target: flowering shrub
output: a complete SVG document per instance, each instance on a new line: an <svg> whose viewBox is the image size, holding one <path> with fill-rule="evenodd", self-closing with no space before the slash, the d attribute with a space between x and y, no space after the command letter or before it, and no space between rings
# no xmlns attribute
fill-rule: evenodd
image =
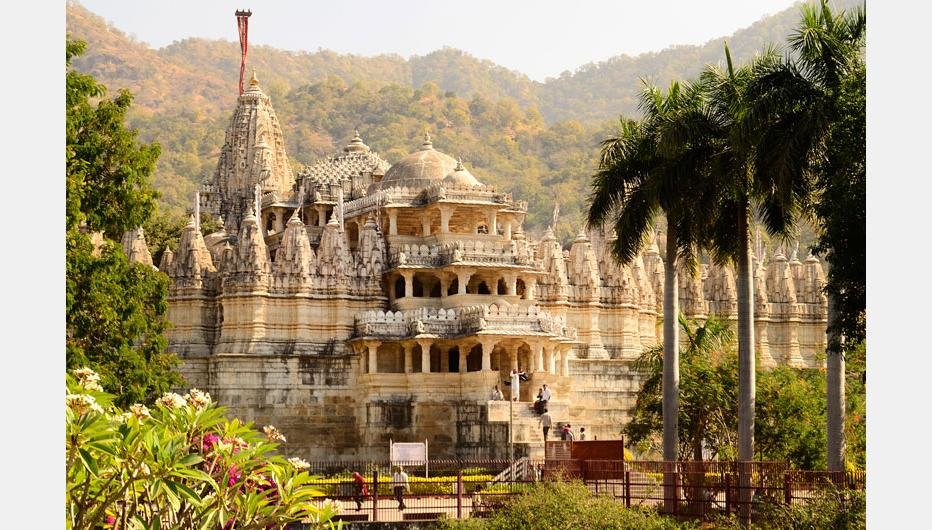
<svg viewBox="0 0 932 530"><path fill-rule="evenodd" d="M235 419L227 421L224 408L213 403L208 394L192 388L185 396L169 392L157 400L153 410L139 403L124 411L112 405L114 397L101 391L97 374L85 368L66 376L66 529L112 528L117 529L175 528L180 529L249 529L281 528L290 522L304 522L318 528L332 528L331 518L339 512L336 504L315 502L316 491L308 484L307 463L295 457L289 460L273 453L284 436L270 425L261 433Z"/></svg>

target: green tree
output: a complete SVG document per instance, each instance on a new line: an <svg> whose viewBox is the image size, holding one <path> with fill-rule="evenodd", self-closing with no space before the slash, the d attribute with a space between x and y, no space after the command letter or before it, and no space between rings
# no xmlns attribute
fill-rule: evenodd
<svg viewBox="0 0 932 530"><path fill-rule="evenodd" d="M827 389L829 406L828 421L829 470L842 470L845 462L844 432L845 396L844 344L847 339L853 345L864 339L865 301L865 68L862 55L866 32L866 20L863 9L835 14L824 0L817 6L803 5L801 21L789 40L789 48L794 56L781 61L769 62L757 71L749 84L748 95L751 101L748 130L756 130L756 163L762 183L777 189L779 208L764 212L771 218L793 219L795 202L786 200L813 180L819 199L814 210L822 232L816 250L826 254L831 264L828 280L829 312L827 363L829 378Z"/></svg>
<svg viewBox="0 0 932 530"><path fill-rule="evenodd" d="M736 429L738 380L735 335L727 323L711 315L704 323L689 322L681 316L679 323L682 333L686 338L680 355L681 363L679 437L679 455L681 459L701 460L705 450L712 459L731 459L736 456L738 433ZM827 376L822 370L779 366L759 371L758 377L759 402L755 427L756 451L754 457L763 460L785 461L800 469L819 469L825 466L825 412L826 398L823 390ZM657 347L646 350L638 359L637 366L645 379L638 394L632 420L625 428L625 434L632 444L652 446L661 432L662 348ZM853 377L848 381L856 397L848 414L855 422L864 415L863 386L860 379ZM856 429L849 434L853 444L863 449L863 429ZM855 467L863 467L863 460L851 462Z"/></svg>
<svg viewBox="0 0 932 530"><path fill-rule="evenodd" d="M156 196L148 181L159 153L159 145L139 145L135 132L124 127L124 118L132 98L125 90L112 100L104 98L105 88L89 76L70 69L71 58L85 51L83 42L68 40L66 45L66 365L70 368L89 366L99 371L104 388L116 395L120 404L149 400L183 381L173 369L178 359L165 351L167 277L146 266L129 262L116 241L125 231L142 225L153 212ZM91 236L102 233L103 241L95 243Z"/></svg>
<svg viewBox="0 0 932 530"><path fill-rule="evenodd" d="M734 423L737 399L736 360L733 349L734 332L726 322L711 315L703 324L689 323L681 313L677 323L686 340L686 347L680 352L681 370L680 388L681 398L679 413L679 445L676 459L703 461L704 449L712 454L712 458L729 458L734 455L735 439ZM630 443L637 444L649 443L661 429L659 422L661 415L662 376L664 352L661 346L646 349L636 361L636 368L644 377L637 399L632 419L624 429Z"/></svg>

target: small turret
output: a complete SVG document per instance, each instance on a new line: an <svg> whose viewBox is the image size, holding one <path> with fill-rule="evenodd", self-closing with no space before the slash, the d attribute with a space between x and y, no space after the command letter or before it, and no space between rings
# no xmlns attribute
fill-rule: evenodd
<svg viewBox="0 0 932 530"><path fill-rule="evenodd" d="M335 212L325 227L321 236L321 240L318 250L319 274L325 278L328 286L332 287L346 284L347 275L352 272L352 262L346 241L345 234L341 228Z"/></svg>
<svg viewBox="0 0 932 530"><path fill-rule="evenodd" d="M768 298L771 303L787 304L791 306L795 305L797 301L796 296L796 289L792 270L785 256L782 252L778 251L771 262L767 270L768 284L769 289L768 294Z"/></svg>
<svg viewBox="0 0 932 530"><path fill-rule="evenodd" d="M585 230L581 230L572 244L570 251L570 258L568 275L570 280L571 285L592 289L596 289L600 286L600 282L597 258Z"/></svg>
<svg viewBox="0 0 932 530"><path fill-rule="evenodd" d="M386 252L383 239L379 233L373 216L371 214L367 217L360 235L358 253L359 258L358 263L357 276L367 278L380 278L384 268Z"/></svg>
<svg viewBox="0 0 932 530"><path fill-rule="evenodd" d="M311 247L304 223L300 220L297 208L289 220L281 239L281 244L277 250L274 266L275 286L288 291L297 291L309 289L312 283L312 277L316 271L316 257Z"/></svg>
<svg viewBox="0 0 932 530"><path fill-rule="evenodd" d="M141 227L125 232L122 238L122 246L123 250L130 262L141 263L154 268L152 257L147 246L143 228Z"/></svg>
<svg viewBox="0 0 932 530"><path fill-rule="evenodd" d="M248 215L242 220L235 247L228 261L224 263L224 285L258 288L267 286L271 270L268 251L254 211L250 210Z"/></svg>
<svg viewBox="0 0 932 530"><path fill-rule="evenodd" d="M188 223L183 230L177 253L172 257L166 272L173 280L173 288L203 288L203 281L206 274L216 272L210 253L192 215Z"/></svg>
<svg viewBox="0 0 932 530"><path fill-rule="evenodd" d="M707 281L704 283L705 295L709 303L709 312L724 316L736 316L737 312L737 300L736 281L734 272L729 265L714 264L709 270Z"/></svg>
<svg viewBox="0 0 932 530"><path fill-rule="evenodd" d="M707 314L706 304L703 295L702 280L699 273L694 274L689 272L683 267L678 267L677 271L678 277L679 298L680 310L688 317L700 317Z"/></svg>

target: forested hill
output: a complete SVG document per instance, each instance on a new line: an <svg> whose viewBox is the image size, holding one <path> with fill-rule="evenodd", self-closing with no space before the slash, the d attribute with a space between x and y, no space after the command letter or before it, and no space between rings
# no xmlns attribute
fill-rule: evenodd
<svg viewBox="0 0 932 530"><path fill-rule="evenodd" d="M695 75L704 64L718 61L723 55L720 39L701 46L680 46L635 57L619 56L539 84L524 75L450 48L407 59L394 55L367 57L323 51L313 53L284 51L265 46L250 46L249 67L257 70L263 90L269 94L284 129L288 153L296 164L310 163L339 149L357 127L367 143L392 162L416 148L424 131L429 130L438 149L462 158L479 179L508 189L530 202L529 229L540 230L548 221L557 196L561 206L560 236L568 240L580 226L590 176L595 168L600 140L610 133L620 114L635 117L635 102L643 77L661 84ZM235 104L240 52L236 42L189 38L157 50L132 39L77 3L67 4L67 31L71 37L88 41L88 53L73 60L75 68L93 74L113 91L127 87L136 96L130 121L145 141L157 140L163 147L155 180L165 211L178 212L190 204L196 184L211 178L228 121ZM764 48L766 43L781 45L798 19L798 5L759 22L727 39L738 61ZM840 6L855 5L855 0L841 0Z"/></svg>

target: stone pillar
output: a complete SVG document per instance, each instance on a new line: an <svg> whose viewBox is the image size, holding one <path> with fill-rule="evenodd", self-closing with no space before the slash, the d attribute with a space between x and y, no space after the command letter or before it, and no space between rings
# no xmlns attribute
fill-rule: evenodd
<svg viewBox="0 0 932 530"><path fill-rule="evenodd" d="M439 278L440 284L441 298L445 298L447 296L447 292L449 288L450 280L449 276L445 273L441 273Z"/></svg>
<svg viewBox="0 0 932 530"><path fill-rule="evenodd" d="M398 211L395 209L391 209L387 211L389 219L389 235L398 235L397 217Z"/></svg>
<svg viewBox="0 0 932 530"><path fill-rule="evenodd" d="M320 205L315 205L315 209L318 214L318 226L322 227L326 226L327 221L326 216L326 208Z"/></svg>
<svg viewBox="0 0 932 530"><path fill-rule="evenodd" d="M512 239L512 225L511 221L507 221L504 225L504 235L505 239L510 240Z"/></svg>
<svg viewBox="0 0 932 530"><path fill-rule="evenodd" d="M569 348L565 348L562 352L561 356L560 371L561 376L569 376Z"/></svg>
<svg viewBox="0 0 932 530"><path fill-rule="evenodd" d="M421 373L430 373L430 350L431 342L428 340L421 340L417 342L421 348Z"/></svg>
<svg viewBox="0 0 932 530"><path fill-rule="evenodd" d="M413 355L413 345L408 343L403 344L404 356L404 371L406 374L412 372L413 362L412 353Z"/></svg>
<svg viewBox="0 0 932 530"><path fill-rule="evenodd" d="M441 225L440 229L442 234L448 234L450 230L449 227L449 222L452 216L454 209L450 206L440 206L439 210L441 219Z"/></svg>
<svg viewBox="0 0 932 530"><path fill-rule="evenodd" d="M414 271L401 271L402 276L405 278L405 291L404 295L407 299L413 297L413 281Z"/></svg>
<svg viewBox="0 0 932 530"><path fill-rule="evenodd" d="M472 345L460 345L458 348L459 353L458 370L459 373L467 373L467 357Z"/></svg>
<svg viewBox="0 0 932 530"><path fill-rule="evenodd" d="M440 373L449 373L449 363L450 349L445 347L446 348L441 348L440 363Z"/></svg>
<svg viewBox="0 0 932 530"><path fill-rule="evenodd" d="M480 342L482 350L482 371L491 371L491 354L495 344L495 340L486 338Z"/></svg>
<svg viewBox="0 0 932 530"><path fill-rule="evenodd" d="M430 224L430 216L428 212L424 212L426 213L421 214L422 236L426 237L431 235Z"/></svg>
<svg viewBox="0 0 932 530"><path fill-rule="evenodd" d="M497 210L492 210L488 215L488 224L489 234L493 235L497 234Z"/></svg>
<svg viewBox="0 0 932 530"><path fill-rule="evenodd" d="M512 369L517 369L519 368L518 364L518 360L517 349L516 349L509 352L510 363Z"/></svg>
<svg viewBox="0 0 932 530"><path fill-rule="evenodd" d="M368 373L371 374L377 373L377 350L381 342L367 342L366 345L368 349Z"/></svg>
<svg viewBox="0 0 932 530"><path fill-rule="evenodd" d="M472 273L466 272L457 272L458 284L458 294L466 294L468 290L466 290L468 282L472 275Z"/></svg>
<svg viewBox="0 0 932 530"><path fill-rule="evenodd" d="M512 273L510 274L506 274L505 277L507 292L508 295L513 296L517 296L517 276Z"/></svg>
<svg viewBox="0 0 932 530"><path fill-rule="evenodd" d="M535 300L536 296L536 286L537 282L536 278L525 279L525 300Z"/></svg>
<svg viewBox="0 0 932 530"><path fill-rule="evenodd" d="M545 371L544 358L544 346L544 344L537 345L537 350L535 371L541 372Z"/></svg>
<svg viewBox="0 0 932 530"><path fill-rule="evenodd" d="M546 371L551 374L556 374L555 351L554 353L555 347L551 345L545 346L544 351L545 363Z"/></svg>
<svg viewBox="0 0 932 530"><path fill-rule="evenodd" d="M276 233L281 233L284 229L284 224L283 222L284 212L279 212L275 214L275 219L273 225L273 229Z"/></svg>

